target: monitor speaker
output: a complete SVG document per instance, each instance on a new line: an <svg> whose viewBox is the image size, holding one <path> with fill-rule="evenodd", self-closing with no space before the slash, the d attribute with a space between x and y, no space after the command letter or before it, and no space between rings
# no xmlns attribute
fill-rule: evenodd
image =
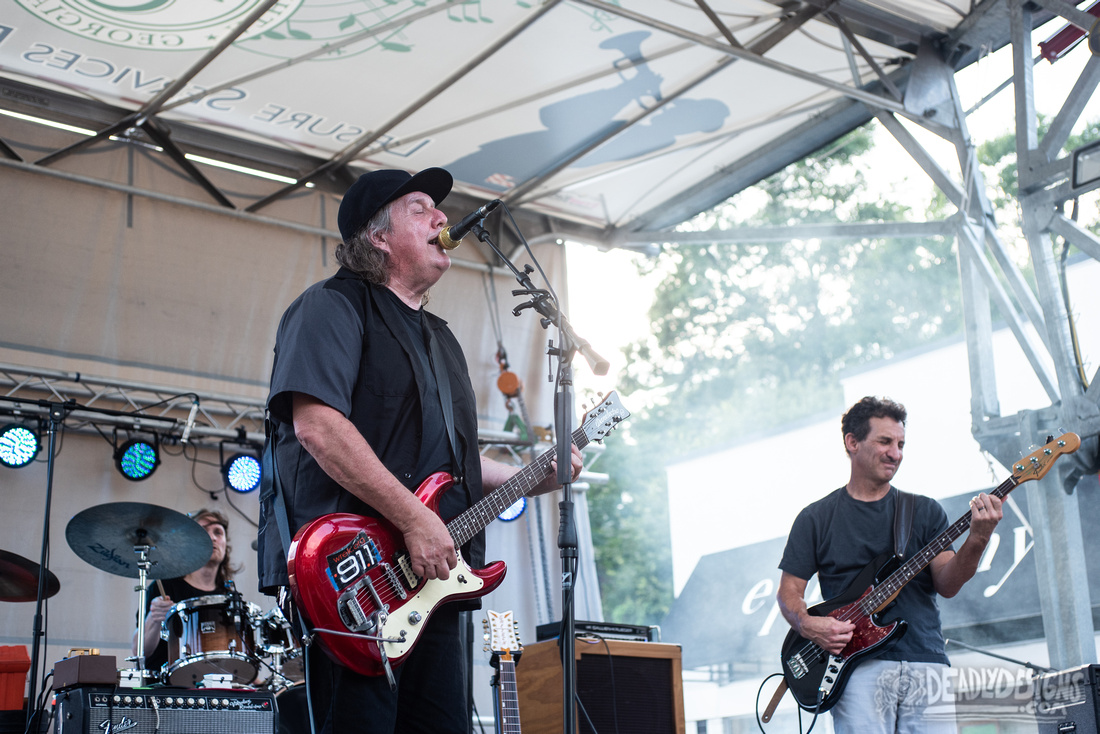
<svg viewBox="0 0 1100 734"><path fill-rule="evenodd" d="M276 733L277 724L275 698L270 692L205 689L159 689L154 692L146 690L101 688L75 688L57 692L54 710L54 734L112 734L124 732L135 734L245 734Z"/></svg>
<svg viewBox="0 0 1100 734"><path fill-rule="evenodd" d="M616 640L589 640L579 637L576 642L577 695L579 702L577 717L579 734L589 734L619 731L634 734L685 734L680 646L671 644ZM557 640L550 640L525 647L516 668L516 681L519 704L519 717L524 734L560 734L563 728L562 673Z"/></svg>

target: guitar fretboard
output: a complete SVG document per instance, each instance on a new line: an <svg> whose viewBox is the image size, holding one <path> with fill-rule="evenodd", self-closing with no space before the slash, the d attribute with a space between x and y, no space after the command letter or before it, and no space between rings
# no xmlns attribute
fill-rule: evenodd
<svg viewBox="0 0 1100 734"><path fill-rule="evenodd" d="M501 657L499 661L499 670L501 730L502 734L521 734L518 701L518 691L515 670L515 664L513 660Z"/></svg>
<svg viewBox="0 0 1100 734"><path fill-rule="evenodd" d="M872 614L903 588L907 583L919 573L940 553L946 550L964 533L969 529L971 522L971 514L967 512L921 550L904 563L860 602L860 610L867 615ZM1020 483L1015 476L1011 476L989 494L1002 499Z"/></svg>
<svg viewBox="0 0 1100 734"><path fill-rule="evenodd" d="M552 471L551 462L556 456L556 449L552 449L542 454L512 477L499 488L484 497L465 511L454 518L446 525L457 547L461 547L496 518L502 512L521 498L526 496L545 480ZM585 429L587 422L583 426L575 430L572 435L573 443L580 449L585 448L589 442Z"/></svg>

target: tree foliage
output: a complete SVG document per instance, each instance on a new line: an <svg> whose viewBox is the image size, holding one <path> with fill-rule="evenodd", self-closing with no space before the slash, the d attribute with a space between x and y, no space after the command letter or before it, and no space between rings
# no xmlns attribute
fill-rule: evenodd
<svg viewBox="0 0 1100 734"><path fill-rule="evenodd" d="M709 449L797 419L843 408L840 372L960 330L959 279L951 239L935 238L864 240L817 239L667 247L643 268L663 274L650 311L652 334L627 348L627 374L621 378L624 394L646 397L627 425L626 440L611 441L602 461L612 480L607 486L591 491L589 498L605 618L623 623L660 622L672 601L665 465L687 453ZM860 128L827 149L784 170L688 224L695 231L749 225L821 224L823 234L830 225L860 221L920 219L899 203L868 198L863 166L872 152L870 131Z"/></svg>

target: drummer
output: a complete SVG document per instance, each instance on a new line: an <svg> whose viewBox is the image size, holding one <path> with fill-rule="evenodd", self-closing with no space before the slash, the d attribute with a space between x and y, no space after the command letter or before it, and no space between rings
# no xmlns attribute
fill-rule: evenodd
<svg viewBox="0 0 1100 734"><path fill-rule="evenodd" d="M203 508L188 515L206 530L212 542L211 556L205 565L180 578L173 578L151 583L147 591L146 615L143 628L145 639L145 670L158 670L167 662L168 650L167 642L161 639L162 624L174 605L188 599L214 594L225 594L231 591L233 573L241 570L230 563L230 547L227 539L229 519L220 512ZM133 654L137 653L137 632L135 631L132 643Z"/></svg>

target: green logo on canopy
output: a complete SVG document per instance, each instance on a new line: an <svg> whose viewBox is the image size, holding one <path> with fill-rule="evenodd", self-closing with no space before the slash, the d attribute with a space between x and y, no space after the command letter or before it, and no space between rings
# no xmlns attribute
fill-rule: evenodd
<svg viewBox="0 0 1100 734"><path fill-rule="evenodd" d="M119 46L152 50L189 50L210 48L241 24L263 0L50 0L15 0L26 10L51 25L83 38ZM301 6L304 0L284 0L275 5L248 29L244 37L259 35L283 22Z"/></svg>

